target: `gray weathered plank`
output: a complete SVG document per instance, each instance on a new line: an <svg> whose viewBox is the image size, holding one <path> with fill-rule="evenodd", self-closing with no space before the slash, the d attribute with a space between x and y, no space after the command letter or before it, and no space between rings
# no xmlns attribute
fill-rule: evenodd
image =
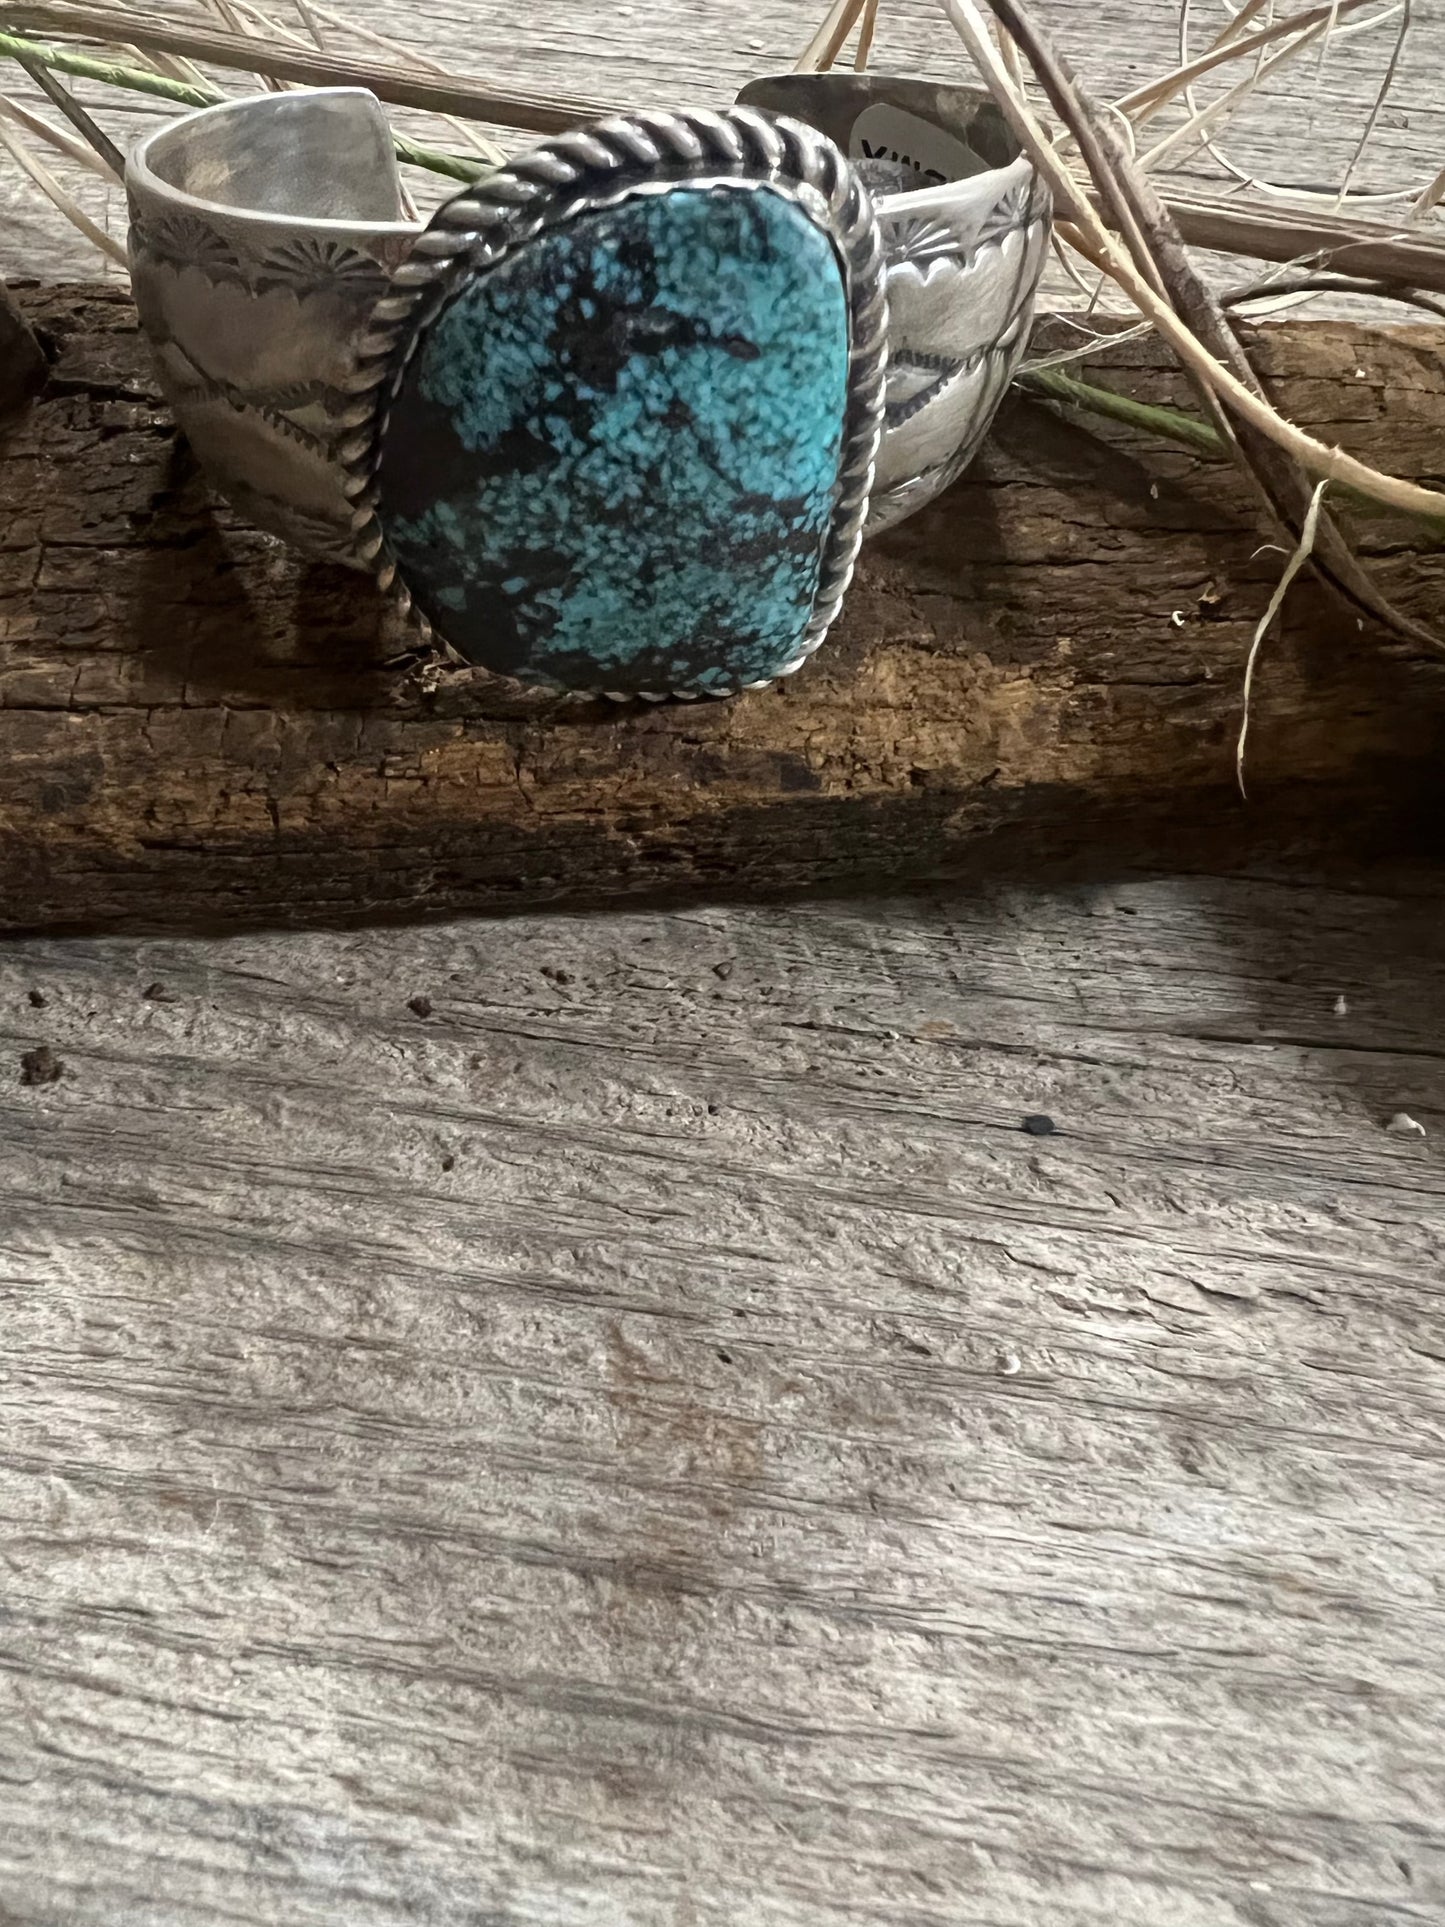
<svg viewBox="0 0 1445 1927"><path fill-rule="evenodd" d="M750 77L791 67L827 8L823 0L801 7L784 0L665 0L577 0L519 11L512 0L411 0L401 16L391 0L351 0L345 11L364 24L408 39L461 71L483 71L501 85L600 100L619 106L722 104ZM1283 183L1332 187L1344 176L1394 45L1392 26L1364 38L1344 39L1321 68L1312 56L1286 65L1245 113L1225 143L1237 163ZM1437 0L1415 5L1412 33L1356 183L1382 193L1424 184L1436 171L1445 143L1445 99L1441 83L1445 12ZM1178 0L1042 0L1040 11L1084 77L1111 98L1176 64ZM119 275L0 157L0 274L97 279ZM958 77L966 58L935 0L884 0L874 67ZM155 102L120 108L116 91L77 82L80 97L102 108L108 128L123 142L171 111ZM55 170L93 216L122 231L124 197L56 156ZM1226 19L1221 5L1195 5L1193 49L1199 52ZM1175 171L1179 181L1197 185L1220 176L1194 158ZM436 135L436 123L401 115L399 124ZM19 82L11 90L40 107L45 102ZM422 197L437 198L441 185L422 178ZM197 12L175 0L169 12Z"/></svg>
<svg viewBox="0 0 1445 1927"><path fill-rule="evenodd" d="M213 1923L850 1923L1331 1927L1438 1921L1444 1904L1445 1228L1442 918L1431 878L1386 893L1198 879L861 903L202 942L35 942L0 953L0 1187L9 1382L0 1493L7 1547L0 1904L16 1922L199 1927ZM19 1084L20 1054L48 1047L65 1067L55 1083ZM1402 1107L1431 1135L1386 1133Z"/></svg>

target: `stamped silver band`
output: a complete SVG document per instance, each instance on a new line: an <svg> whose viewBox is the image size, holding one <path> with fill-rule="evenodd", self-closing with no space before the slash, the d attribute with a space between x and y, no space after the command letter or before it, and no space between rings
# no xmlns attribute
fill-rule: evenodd
<svg viewBox="0 0 1445 1927"><path fill-rule="evenodd" d="M378 101L364 89L268 93L197 112L161 127L132 150L127 167L133 291L169 405L210 480L249 520L312 554L355 563L350 501L334 449L350 428L355 340L418 236L418 224L405 220L389 125Z"/></svg>
<svg viewBox="0 0 1445 1927"><path fill-rule="evenodd" d="M359 88L260 95L196 113L159 129L133 150L127 170L135 296L172 408L214 484L251 520L313 553L367 567L356 551L349 477L335 452L353 433L352 344L422 230L405 219L387 120L375 98ZM979 90L869 75L787 75L750 83L740 101L817 127L847 153L872 191L887 264L890 372L867 534L890 525L932 499L973 456L1023 352L1049 231L1048 197L989 98Z"/></svg>
<svg viewBox="0 0 1445 1927"><path fill-rule="evenodd" d="M1047 257L1051 212L1048 194L989 95L980 89L862 73L831 73L763 78L742 89L740 102L807 121L838 143L870 187L888 264L889 368L884 426L866 535L888 527L925 505L954 479L977 451L1026 349L1036 289Z"/></svg>

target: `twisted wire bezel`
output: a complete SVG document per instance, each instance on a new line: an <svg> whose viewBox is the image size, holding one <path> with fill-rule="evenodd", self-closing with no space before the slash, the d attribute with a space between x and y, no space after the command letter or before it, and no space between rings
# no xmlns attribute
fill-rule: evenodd
<svg viewBox="0 0 1445 1927"><path fill-rule="evenodd" d="M724 192L769 189L791 199L832 241L844 279L849 319L848 395L834 512L824 544L813 608L795 656L768 679L715 690L613 691L600 687L569 692L578 696L650 701L735 695L792 674L818 649L840 608L861 544L883 421L887 343L884 251L868 192L840 150L818 131L789 118L736 106L719 112L646 112L604 120L542 143L440 207L398 270L357 345L347 387L355 399L342 418L350 431L335 449L352 509L352 559L372 568L380 585L420 632L422 640L463 661L415 602L386 540L378 512L380 464L389 414L413 353L437 314L471 281L544 232L581 215L684 185Z"/></svg>

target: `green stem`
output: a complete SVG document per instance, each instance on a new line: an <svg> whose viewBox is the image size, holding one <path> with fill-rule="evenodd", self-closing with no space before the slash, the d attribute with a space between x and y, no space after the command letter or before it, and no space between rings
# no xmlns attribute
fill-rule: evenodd
<svg viewBox="0 0 1445 1927"><path fill-rule="evenodd" d="M1224 443L1211 425L1182 411L1144 403L1064 374L1057 369L1042 368L1020 372L1015 384L1025 391L1110 419L1145 433L1151 433L1176 442L1207 459L1221 461L1228 457ZM1336 496L1362 512L1377 514L1398 513L1352 487L1334 484ZM1445 519L1424 515L1412 518L1440 534L1445 528Z"/></svg>
<svg viewBox="0 0 1445 1927"><path fill-rule="evenodd" d="M222 102L229 97L219 89L197 87L142 68L133 67L67 47L51 46L0 31L0 56L26 58L58 71L169 100L188 108L205 108ZM398 160L470 185L492 170L487 164L435 150L399 136L392 137Z"/></svg>
<svg viewBox="0 0 1445 1927"><path fill-rule="evenodd" d="M442 175L470 186L498 169L494 164L447 153L415 143L393 132L393 146L399 161Z"/></svg>
<svg viewBox="0 0 1445 1927"><path fill-rule="evenodd" d="M1077 379L1056 369L1040 368L1021 372L1016 381L1021 388L1145 431L1177 441L1194 452L1215 459L1224 459L1227 451L1217 432L1207 423L1182 411L1151 405Z"/></svg>
<svg viewBox="0 0 1445 1927"><path fill-rule="evenodd" d="M0 31L0 55L17 58L23 56L55 70L166 98L188 107L199 108L217 104L223 97L218 90L201 89L146 70L132 68L67 47L52 47Z"/></svg>

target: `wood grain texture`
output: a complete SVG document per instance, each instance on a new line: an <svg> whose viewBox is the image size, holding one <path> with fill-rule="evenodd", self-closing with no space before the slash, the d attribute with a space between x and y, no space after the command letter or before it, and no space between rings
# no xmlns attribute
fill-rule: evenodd
<svg viewBox="0 0 1445 1927"><path fill-rule="evenodd" d="M500 907L699 888L739 893L938 869L1003 829L1051 846L1123 823L1178 853L1181 824L1231 846L1268 823L1271 792L1293 814L1393 801L1439 785L1440 666L1400 660L1319 593L1302 589L1283 637L1270 643L1255 703L1250 768L1257 809L1241 816L1232 766L1244 657L1280 566L1242 509L1233 472L1154 445L1102 439L1021 401L983 462L933 509L870 546L841 622L814 663L774 690L722 705L623 706L520 696L463 670L432 681L384 666L407 642L363 577L303 566L274 542L213 513L161 407L127 304L52 290L33 305L58 354L49 395L0 450L0 927L202 925ZM1445 436L1445 368L1432 330L1375 335L1326 323L1266 333L1262 351L1287 408L1333 439L1402 471L1439 477ZM1440 604L1445 552L1422 553L1412 529L1378 523L1364 537L1399 603L1428 616ZM1121 347L1111 377L1153 396L1179 393L1157 344Z"/></svg>
<svg viewBox="0 0 1445 1927"><path fill-rule="evenodd" d="M600 103L532 93L505 94L474 75L450 74L444 79L398 70L395 60L353 52L345 57L283 41L273 51L267 71L271 78L308 87L364 86L386 103L442 115L458 114L537 134L556 134L603 116L613 109ZM193 19L182 21L137 21L135 45L144 52L166 53L222 69L229 74L247 74L256 49L245 45L248 34ZM87 35L104 42L115 25L113 14L64 1L59 5L17 5L0 0L0 28L41 41L60 34Z"/></svg>
<svg viewBox="0 0 1445 1927"><path fill-rule="evenodd" d="M1058 892L1016 887L898 901L193 942L33 942L0 951L0 1216L6 1343L0 1494L6 1573L0 1644L0 1917L24 1927L594 1927L1158 1927L1433 1927L1445 1911L1445 1547L1444 953L1437 879L1311 890L1281 882L1127 880ZM20 1084L19 1057L45 1047L64 1068L56 1082ZM1405 1108L1431 1135L1385 1132Z"/></svg>
<svg viewBox="0 0 1445 1927"><path fill-rule="evenodd" d="M825 0L801 8L790 0L582 0L537 0L521 19L512 0L409 0L402 15L391 0L353 0L343 11L375 29L404 36L460 73L482 72L500 87L633 106L724 105L749 78L790 68L826 11ZM1313 55L1287 65L1262 88L1225 143L1238 164L1270 180L1332 189L1345 174L1392 49L1393 27L1363 39L1343 39L1321 68ZM1388 105L1373 134L1356 183L1374 191L1399 191L1430 180L1445 149L1445 9L1419 1ZM1084 78L1104 96L1115 97L1176 65L1179 0L1040 0L1039 10ZM123 279L5 159L0 158L0 275ZM873 64L876 68L957 79L966 68L962 50L934 0L885 0ZM80 81L78 90L123 145L172 111L162 103L128 100L115 90ZM125 215L123 194L56 156L55 169L92 217L122 233ZM1180 191L1218 194L1222 177L1195 155L1169 175ZM1227 19L1219 0L1196 0L1193 48L1197 53ZM450 140L436 121L402 115L398 123L411 133ZM188 1L157 9L194 22L207 19L206 10ZM442 183L413 174L424 199L437 197ZM20 77L13 90L36 107L45 103ZM1054 294L1067 304L1074 295L1061 275ZM1239 280L1239 266L1220 263L1224 279ZM1383 220L1399 209L1386 203L1375 210ZM1161 134L1175 123L1168 115L1154 125ZM519 137L497 130L514 147Z"/></svg>

